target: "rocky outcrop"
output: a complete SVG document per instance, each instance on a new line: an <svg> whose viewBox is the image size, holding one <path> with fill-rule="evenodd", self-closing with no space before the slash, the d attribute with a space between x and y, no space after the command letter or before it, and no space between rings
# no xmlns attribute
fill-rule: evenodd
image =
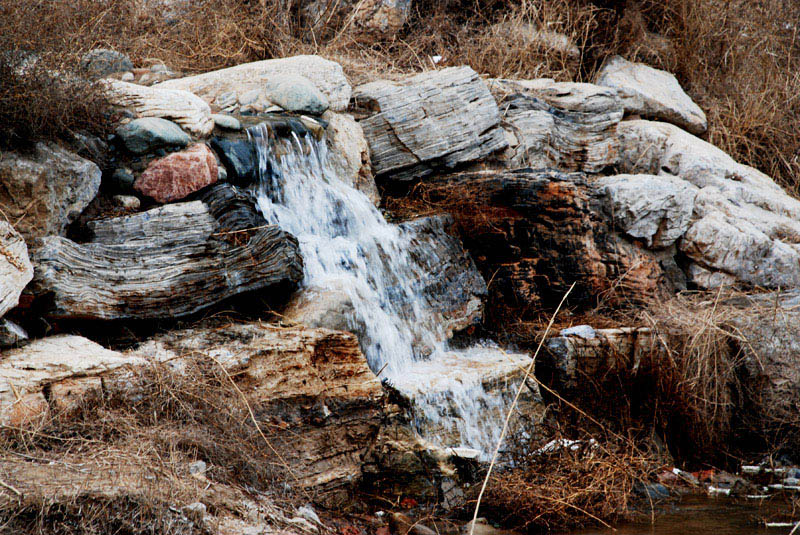
<svg viewBox="0 0 800 535"><path fill-rule="evenodd" d="M380 382L369 369L353 335L341 332L270 326L260 324L233 324L171 332L143 343L138 348L122 353L105 349L93 342L77 336L58 336L37 340L24 348L5 352L0 363L0 420L7 425L21 426L37 422L51 413L63 412L90 395L133 401L150 387L147 375L140 372L163 363L174 373L180 374L189 366L205 366L211 371L223 368L252 406L261 425L268 431L270 444L288 464L287 483L315 490L319 501L337 500L361 477L362 456L371 445L386 414L384 395Z"/></svg>
<svg viewBox="0 0 800 535"><path fill-rule="evenodd" d="M361 476L361 457L376 435L383 416L383 393L380 382L370 370L354 335L322 329L285 328L260 324L231 324L222 329L194 329L169 333L143 344L128 355L152 360L176 362L209 359L209 354L234 377L258 408L257 412L271 431L271 441L276 450L284 452L301 486L331 492L348 487ZM276 427L278 420L288 425Z"/></svg>
<svg viewBox="0 0 800 535"><path fill-rule="evenodd" d="M33 267L29 259L27 247L23 238L9 223L0 220L0 319L9 310L17 305L22 291L33 278ZM0 343L0 347L4 344Z"/></svg>
<svg viewBox="0 0 800 535"><path fill-rule="evenodd" d="M54 144L37 143L31 153L9 152L0 153L0 204L2 215L29 243L36 237L63 234L69 224L73 222L97 195L101 180L101 171L96 165Z"/></svg>
<svg viewBox="0 0 800 535"><path fill-rule="evenodd" d="M703 134L707 129L707 121L705 113L683 90L674 75L665 71L655 69L644 64L630 62L619 56L614 56L604 64L597 76L597 85L615 89L621 99L627 114L639 115L643 118L656 119L672 123L696 135Z"/></svg>
<svg viewBox="0 0 800 535"><path fill-rule="evenodd" d="M527 80L510 80L499 79L490 81L490 86L499 103L510 147L500 156L510 167L552 167L564 170L595 173L616 164L619 156L619 141L616 131L623 114L622 104L614 90L590 84L558 82L549 79Z"/></svg>
<svg viewBox="0 0 800 535"><path fill-rule="evenodd" d="M217 161L212 151L203 143L197 143L180 152L173 153L150 162L146 169L134 183L134 189L160 203L166 203L183 199L190 194L216 182L218 178L218 170Z"/></svg>
<svg viewBox="0 0 800 535"><path fill-rule="evenodd" d="M33 288L37 295L51 297L49 312L53 317L106 319L143 318L173 318L192 314L237 294L282 285L292 286L302 278L302 264L296 239L261 219L259 225L251 224L257 216L251 203L235 202L234 195L220 204L210 199L207 205L199 201L169 205L133 215L93 222L90 226L95 235L93 241L83 244L54 236L41 239L33 253L36 274ZM228 186L221 186L217 191L223 196Z"/></svg>
<svg viewBox="0 0 800 535"><path fill-rule="evenodd" d="M188 132L197 136L208 136L214 128L214 123L208 103L188 91L149 87L137 84L113 80L106 81L110 103L132 109L137 117L156 117L172 120Z"/></svg>
<svg viewBox="0 0 800 535"><path fill-rule="evenodd" d="M175 89L188 91L202 98L213 106L226 111L240 110L248 105L255 111L268 109L273 103L267 85L278 77L288 75L301 76L311 81L327 100L331 110L342 111L346 109L351 95L351 88L340 65L317 56L296 56L292 57L267 60L244 64L199 75L165 81L154 87L161 89Z"/></svg>
<svg viewBox="0 0 800 535"><path fill-rule="evenodd" d="M570 297L570 304L594 305L600 295L608 303L623 302L641 302L670 289L679 282L666 275L662 264L674 264L669 253L661 257L617 236L604 211L605 194L582 175L545 171L519 170L464 173L429 181L415 191L426 201L453 214L458 225L462 239L488 283L489 293L487 308L496 317L492 319L504 329L512 322L536 316L543 307L554 307L574 281L577 285Z"/></svg>
<svg viewBox="0 0 800 535"><path fill-rule="evenodd" d="M633 238L642 239L647 247L660 249L671 246L684 235L691 224L695 198L699 190L694 186L676 177L669 176L637 175L617 175L598 179L595 183L605 195L607 211L613 218L615 224L628 235Z"/></svg>
<svg viewBox="0 0 800 535"><path fill-rule="evenodd" d="M766 287L795 287L800 285L800 210L800 202L788 195L767 176L753 168L737 163L724 152L670 124L641 121L625 121L619 125L621 148L620 168L629 173L646 173L678 177L698 190L695 196L692 223L679 242L680 250L693 261L688 272L692 281L702 287L713 287L738 281Z"/></svg>
<svg viewBox="0 0 800 535"><path fill-rule="evenodd" d="M357 87L354 91L354 109L369 144L372 166L377 177L399 181L405 181L432 173L437 168L449 169L463 163L478 160L506 147L507 143L500 127L500 115L496 104L484 81L470 67L453 67L416 75L397 82L377 81Z"/></svg>
<svg viewBox="0 0 800 535"><path fill-rule="evenodd" d="M436 315L435 322L449 338L454 333L475 324L480 320L483 310L483 299L487 293L486 284L477 269L470 255L465 249L457 235L453 219L448 216L435 216L418 219L401 224L401 229L410 237L407 249L413 262L422 268L420 280L412 281L415 287L415 294L424 296Z"/></svg>

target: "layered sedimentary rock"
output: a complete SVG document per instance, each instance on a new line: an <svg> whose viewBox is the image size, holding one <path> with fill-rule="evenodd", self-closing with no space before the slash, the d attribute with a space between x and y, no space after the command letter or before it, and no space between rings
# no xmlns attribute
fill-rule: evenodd
<svg viewBox="0 0 800 535"><path fill-rule="evenodd" d="M481 159L508 146L500 126L500 117L497 105L483 80L470 67L452 67L420 74L396 82L383 80L359 86L353 91L354 111L359 118L369 145L372 164L376 176L401 181L430 174L437 168L452 168L459 164Z"/></svg>
<svg viewBox="0 0 800 535"><path fill-rule="evenodd" d="M163 362L174 373L180 374L190 365L213 370L221 365L254 409L260 423L269 435L271 445L288 464L287 482L333 496L352 485L361 475L362 456L373 443L381 423L386 416L384 395L380 382L369 369L353 335L334 331L270 326L258 323L217 326L172 332L143 343L137 348L124 353L109 350L79 336L58 336L37 340L24 348L5 352L0 363L0 418L4 424L19 426L35 423L50 414L63 413L89 395L133 401L149 388L149 375L141 373Z"/></svg>
<svg viewBox="0 0 800 535"><path fill-rule="evenodd" d="M698 189L694 199L692 223L679 242L680 250L693 261L689 269L690 278L701 287L712 287L739 282L768 287L797 287L800 283L800 202L788 195L766 175L755 169L738 163L723 151L670 124L637 120L619 123L621 149L620 168L627 173L645 173L677 177Z"/></svg>
<svg viewBox="0 0 800 535"><path fill-rule="evenodd" d="M214 123L208 103L188 91L150 87L137 84L113 80L107 80L108 94L110 102L117 105L132 109L137 117L157 117L171 120L178 124L187 131L197 136L208 136L214 128Z"/></svg>
<svg viewBox="0 0 800 535"><path fill-rule="evenodd" d="M49 313L56 317L110 319L179 317L194 313L239 293L280 285L294 285L302 276L302 264L296 240L290 235L261 219L242 217L241 212L255 213L255 209L244 202L235 202L237 195L227 195L227 201L220 203L208 199L208 205L198 201L169 205L149 211L92 223L95 240L84 245L54 235L40 240L33 253L36 275L33 288L36 294L51 297ZM222 185L215 191L224 197L230 186Z"/></svg>
<svg viewBox="0 0 800 535"><path fill-rule="evenodd" d="M491 171L453 175L428 182L417 191L427 201L453 214L460 228L462 238L489 285L489 308L496 314L513 319L521 319L534 315L544 306L555 306L573 282L578 283L570 298L571 303L594 304L600 295L609 303L623 300L640 301L672 287L673 282L665 274L661 265L662 258L616 235L604 211L605 195L582 175L524 169L516 171Z"/></svg>
<svg viewBox="0 0 800 535"><path fill-rule="evenodd" d="M165 81L156 85L156 89L176 89L189 91L221 109L239 109L259 102L263 109L271 104L270 94L268 84L277 78L286 75L302 76L310 81L326 98L332 111L342 111L347 108L352 91L340 65L317 56L296 56L243 64L228 68L193 76Z"/></svg>
<svg viewBox="0 0 800 535"><path fill-rule="evenodd" d="M74 221L95 197L100 189L101 172L97 165L51 143L37 143L31 153L3 152L0 158L0 205L4 217L29 243L36 237L63 234L70 223Z"/></svg>
<svg viewBox="0 0 800 535"><path fill-rule="evenodd" d="M705 113L683 90L673 74L656 69L642 63L630 62L619 56L614 56L604 64L597 76L597 85L615 89L623 103L626 113L638 115L644 118L662 120L676 125L696 135L703 134L707 129L707 121Z"/></svg>
<svg viewBox="0 0 800 535"><path fill-rule="evenodd" d="M498 100L509 142L509 149L500 156L509 166L552 167L565 170L594 173L616 164L619 154L619 140L616 133L617 125L623 117L623 107L614 90L590 84L558 82L549 79L523 80L490 80L490 87Z"/></svg>

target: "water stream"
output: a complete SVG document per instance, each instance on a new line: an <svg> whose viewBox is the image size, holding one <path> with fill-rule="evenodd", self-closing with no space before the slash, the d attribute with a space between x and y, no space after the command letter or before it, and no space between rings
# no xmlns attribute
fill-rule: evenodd
<svg viewBox="0 0 800 535"><path fill-rule="evenodd" d="M525 355L507 354L491 344L478 345L467 350L454 351L448 347L442 322L432 306L421 292L418 282L426 276L426 267L408 253L414 233L403 226L388 223L367 197L339 178L333 170L325 142L308 135L276 136L266 123L247 130L259 157L258 207L269 223L276 224L297 237L305 263L303 287L329 289L346 293L354 311L349 327L357 333L371 369L413 400L418 431L428 440L441 446L461 446L480 450L485 458L498 439L502 422L498 421L516 385L486 391L483 385L488 370L510 372L527 362Z"/></svg>

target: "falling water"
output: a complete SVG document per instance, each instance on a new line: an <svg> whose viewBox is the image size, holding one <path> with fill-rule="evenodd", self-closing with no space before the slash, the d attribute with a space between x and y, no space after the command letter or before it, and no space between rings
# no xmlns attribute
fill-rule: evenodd
<svg viewBox="0 0 800 535"><path fill-rule="evenodd" d="M276 224L297 237L304 260L304 286L344 291L353 305L354 314L349 327L358 333L370 368L414 401L416 425L425 438L442 446L465 446L487 453L499 438L500 426L497 421L511 388L498 387L487 393L483 385L487 369L512 371L523 363L527 357L507 354L486 343L461 352L448 349L443 325L414 282L425 278L425 268L408 253L414 233L403 226L388 223L365 195L338 178L329 160L326 143L307 134L277 137L265 123L247 131L259 157L258 207L269 223Z"/></svg>

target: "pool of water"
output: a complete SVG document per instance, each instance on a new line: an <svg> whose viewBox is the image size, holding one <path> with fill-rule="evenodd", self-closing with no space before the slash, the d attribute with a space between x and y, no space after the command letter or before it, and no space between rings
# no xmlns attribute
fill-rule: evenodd
<svg viewBox="0 0 800 535"><path fill-rule="evenodd" d="M765 526L765 520L775 521L786 516L780 514L790 511L785 501L771 501L760 503L753 501L740 502L726 498L693 497L685 497L678 503L656 512L653 522L646 520L617 525L615 531L605 528L588 529L569 532L569 535L745 535L759 534L787 535L792 531L791 527L779 527L769 528Z"/></svg>

